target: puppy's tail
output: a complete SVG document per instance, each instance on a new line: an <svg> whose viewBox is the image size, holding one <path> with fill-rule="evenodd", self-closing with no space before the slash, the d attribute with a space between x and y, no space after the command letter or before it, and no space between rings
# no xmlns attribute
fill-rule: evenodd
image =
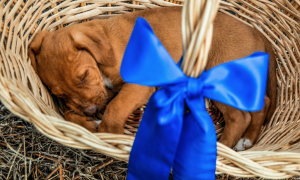
<svg viewBox="0 0 300 180"><path fill-rule="evenodd" d="M275 111L276 107L277 88L276 68L276 58L272 47L269 41L265 38L264 39L265 45L265 49L268 54L269 54L269 72L267 86L267 90L266 94L270 99L271 102L269 110L264 124L267 125L270 121Z"/></svg>

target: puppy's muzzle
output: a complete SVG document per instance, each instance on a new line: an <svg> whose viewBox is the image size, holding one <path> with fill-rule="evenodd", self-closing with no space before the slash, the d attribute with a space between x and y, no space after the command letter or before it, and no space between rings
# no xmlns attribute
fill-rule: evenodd
<svg viewBox="0 0 300 180"><path fill-rule="evenodd" d="M87 116L93 116L97 113L98 109L99 108L95 105L94 105L92 106L91 106L87 108L84 110L84 114Z"/></svg>

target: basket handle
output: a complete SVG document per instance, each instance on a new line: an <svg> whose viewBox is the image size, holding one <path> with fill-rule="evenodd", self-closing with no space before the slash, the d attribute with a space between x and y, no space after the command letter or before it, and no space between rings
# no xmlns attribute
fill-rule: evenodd
<svg viewBox="0 0 300 180"><path fill-rule="evenodd" d="M212 39L213 27L213 21L217 13L220 1L221 0L186 0L183 7L182 14L182 26L181 28L182 32L183 52L183 59L181 67L186 75L193 77L197 77L201 74L204 69L206 65L209 51Z"/></svg>

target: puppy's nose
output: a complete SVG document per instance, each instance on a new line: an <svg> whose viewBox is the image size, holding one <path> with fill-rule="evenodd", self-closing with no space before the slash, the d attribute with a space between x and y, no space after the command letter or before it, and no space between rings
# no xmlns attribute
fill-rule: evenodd
<svg viewBox="0 0 300 180"><path fill-rule="evenodd" d="M88 116L94 116L97 112L98 109L96 105L92 105L94 106L91 106L87 108L84 110L84 114Z"/></svg>

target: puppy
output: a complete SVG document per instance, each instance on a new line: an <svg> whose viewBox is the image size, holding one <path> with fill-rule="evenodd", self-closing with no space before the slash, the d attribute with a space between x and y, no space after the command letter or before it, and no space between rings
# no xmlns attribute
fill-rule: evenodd
<svg viewBox="0 0 300 180"><path fill-rule="evenodd" d="M53 32L42 31L35 36L29 48L29 55L33 66L43 82L55 95L63 99L67 107L65 114L65 119L79 124L94 132L106 132L123 134L126 119L135 109L146 103L156 88L124 83L119 73L122 57L137 17L143 17L150 23L155 33L165 47L176 62L180 59L182 54L181 31L181 7L167 7L165 8L158 8L130 13L103 20L95 20L66 27ZM251 147L256 141L265 119L270 120L275 109L276 87L276 77L275 72L276 66L275 57L270 43L256 30L227 15L218 13L214 22L214 26L212 44L206 69L209 69L220 64L247 56L256 51L261 51L270 53L269 76L264 108L258 112L245 112L218 102L213 102L219 110L223 113L226 123L220 142L230 147L234 146L240 139L239 150ZM88 121L110 101L107 89L118 94L108 104L103 115L102 121L97 130L95 121Z"/></svg>

